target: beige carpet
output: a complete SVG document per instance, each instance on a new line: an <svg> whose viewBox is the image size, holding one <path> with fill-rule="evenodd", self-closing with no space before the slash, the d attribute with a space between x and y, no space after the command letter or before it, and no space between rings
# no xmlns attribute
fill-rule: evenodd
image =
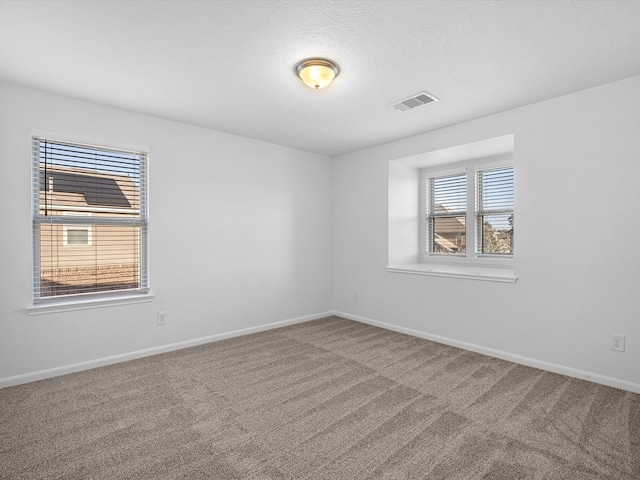
<svg viewBox="0 0 640 480"><path fill-rule="evenodd" d="M43 381L0 390L0 478L11 479L501 479L588 479L640 480L640 395L546 372L335 317L323 319Z"/></svg>

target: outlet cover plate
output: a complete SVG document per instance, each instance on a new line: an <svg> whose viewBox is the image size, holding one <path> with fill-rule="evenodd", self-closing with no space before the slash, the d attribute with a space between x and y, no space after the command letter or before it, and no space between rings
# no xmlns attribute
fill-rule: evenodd
<svg viewBox="0 0 640 480"><path fill-rule="evenodd" d="M611 334L610 337L610 349L616 351L624 352L625 350L625 336L623 335L615 334Z"/></svg>

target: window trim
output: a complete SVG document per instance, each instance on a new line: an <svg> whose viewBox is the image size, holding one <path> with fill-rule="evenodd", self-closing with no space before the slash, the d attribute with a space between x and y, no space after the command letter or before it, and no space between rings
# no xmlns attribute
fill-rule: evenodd
<svg viewBox="0 0 640 480"><path fill-rule="evenodd" d="M456 265L465 264L481 266L490 266L498 268L505 268L513 264L513 254L493 254L481 253L477 251L478 244L477 217L477 173L480 171L506 167L513 167L513 159L503 158L473 159L444 167L426 167L420 169L420 232L421 238L419 243L425 247L421 255L421 262L429 264L447 264ZM429 243L427 224L427 206L428 202L427 183L430 178L434 178L463 173L466 174L467 205L465 226L466 230L466 252L453 254L430 252L426 248Z"/></svg>
<svg viewBox="0 0 640 480"><path fill-rule="evenodd" d="M149 147L93 139L37 129L32 129L30 137L31 148L32 216L33 267L32 282L32 302L26 309L28 315L143 302L150 301L154 297L150 289L149 272ZM38 227L46 223L46 219L39 213L40 202L39 193L39 164L33 151L36 139L72 144L92 148L129 152L141 155L144 160L140 165L140 196L139 219L120 222L99 221L100 224L136 225L140 227L140 286L136 289L130 289L41 297L37 295L40 290L39 280L41 259L39 245L40 236ZM91 243L92 233L92 226L87 224L87 220L75 218L71 215L61 223L77 226L89 227L89 238ZM87 245L67 245L65 241L63 246L83 248ZM79 206L77 214L84 216L83 208ZM59 221L67 212L54 218ZM107 209L119 214L118 209Z"/></svg>
<svg viewBox="0 0 640 480"><path fill-rule="evenodd" d="M427 252L426 209L426 184L425 175L442 176L472 167L471 178L475 190L476 164L481 170L514 165L514 134L500 136L425 152L406 157L389 160L388 193L388 249L387 272L511 283L518 281L514 269L515 261L513 255L476 253L477 244L475 234L476 196L467 197L467 216L471 213L472 221L466 222L467 254L440 254ZM514 185L517 189L517 176L514 169ZM513 215L517 216L516 204ZM517 251L517 239L514 246Z"/></svg>
<svg viewBox="0 0 640 480"><path fill-rule="evenodd" d="M494 264L501 265L513 262L513 254L506 254L482 253L478 252L477 205L477 174L481 171L513 166L513 159L501 158L492 158L490 159L474 159L459 163L451 168L442 169L435 167L428 167L420 169L420 224L421 243L425 248L421 256L423 262L428 263L438 258L448 260L481 264ZM466 174L467 208L465 213L466 241L466 253L446 253L428 252L430 241L428 237L427 220L428 191L427 184L430 178L444 177L463 173ZM515 204L513 212L515 217Z"/></svg>
<svg viewBox="0 0 640 480"><path fill-rule="evenodd" d="M58 297L51 297L57 300L45 303L38 303L26 307L26 311L28 315L36 315L99 308L149 302L154 298L154 294L150 291L143 293L134 293L124 294L120 291L120 295L102 295L98 297L78 299L66 299L62 300Z"/></svg>

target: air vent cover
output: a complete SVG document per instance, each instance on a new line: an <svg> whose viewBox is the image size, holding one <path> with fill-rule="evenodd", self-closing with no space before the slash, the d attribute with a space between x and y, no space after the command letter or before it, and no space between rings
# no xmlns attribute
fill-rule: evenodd
<svg viewBox="0 0 640 480"><path fill-rule="evenodd" d="M415 108L419 106L438 101L439 99L432 95L426 92L421 92L390 106L395 109L401 111L406 111Z"/></svg>

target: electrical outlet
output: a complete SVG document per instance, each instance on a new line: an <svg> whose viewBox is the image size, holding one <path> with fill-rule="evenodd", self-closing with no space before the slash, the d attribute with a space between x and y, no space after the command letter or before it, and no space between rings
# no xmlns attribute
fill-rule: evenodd
<svg viewBox="0 0 640 480"><path fill-rule="evenodd" d="M358 292L353 291L355 292L352 293L352 300L357 302L359 300L358 297Z"/></svg>
<svg viewBox="0 0 640 480"><path fill-rule="evenodd" d="M624 352L625 350L625 335L611 334L610 337L610 349L616 351Z"/></svg>
<svg viewBox="0 0 640 480"><path fill-rule="evenodd" d="M167 323L166 315L166 311L161 311L163 312L158 312L157 317L157 324L160 325L166 325Z"/></svg>

